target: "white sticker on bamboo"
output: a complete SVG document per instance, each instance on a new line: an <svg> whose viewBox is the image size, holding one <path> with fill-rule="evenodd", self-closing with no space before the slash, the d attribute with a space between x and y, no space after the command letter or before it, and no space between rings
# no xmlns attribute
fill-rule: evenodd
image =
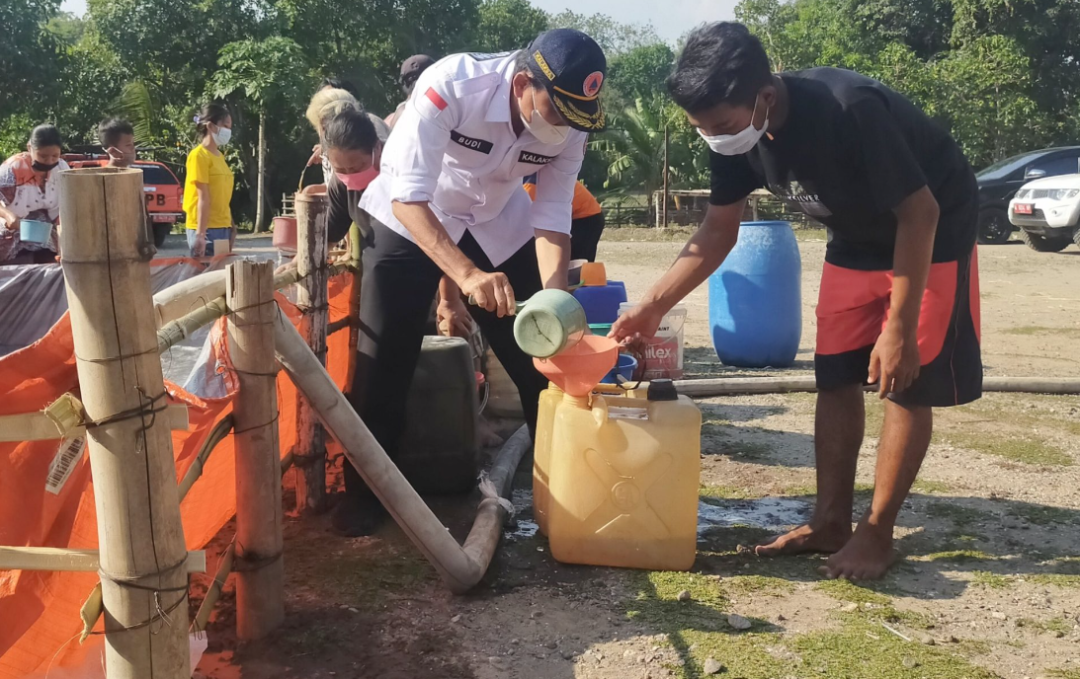
<svg viewBox="0 0 1080 679"><path fill-rule="evenodd" d="M76 464L81 460L86 449L86 443L84 435L70 439L65 439L61 444L55 456L50 465L46 486L46 491L55 494L59 494L68 480Z"/></svg>

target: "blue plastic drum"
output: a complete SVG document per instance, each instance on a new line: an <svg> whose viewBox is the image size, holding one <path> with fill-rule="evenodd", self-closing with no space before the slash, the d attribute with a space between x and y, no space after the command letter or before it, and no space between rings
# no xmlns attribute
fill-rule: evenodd
<svg viewBox="0 0 1080 679"><path fill-rule="evenodd" d="M740 367L784 367L792 364L798 351L802 331L801 258L790 223L785 221L744 222L740 229L737 243L725 261L709 279L709 315L713 344L719 358L726 365Z"/></svg>

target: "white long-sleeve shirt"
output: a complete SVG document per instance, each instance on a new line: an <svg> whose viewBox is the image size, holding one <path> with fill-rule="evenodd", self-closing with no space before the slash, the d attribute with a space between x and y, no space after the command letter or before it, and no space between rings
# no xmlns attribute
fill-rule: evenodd
<svg viewBox="0 0 1080 679"><path fill-rule="evenodd" d="M587 133L572 129L563 144L544 145L525 129L519 138L512 127L510 102L516 53L485 58L464 54L447 56L423 72L383 151L380 176L366 190L359 207L400 235L413 239L393 215L392 202L427 202L456 244L468 229L496 267L527 243L538 229L569 234L574 186L584 155ZM522 178L537 172L536 202L531 203L522 188Z"/></svg>

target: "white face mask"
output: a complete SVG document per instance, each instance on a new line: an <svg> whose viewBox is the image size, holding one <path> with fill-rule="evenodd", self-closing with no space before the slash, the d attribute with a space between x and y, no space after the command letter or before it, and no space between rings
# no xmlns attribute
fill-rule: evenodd
<svg viewBox="0 0 1080 679"><path fill-rule="evenodd" d="M721 155L730 156L745 154L755 147L768 128L769 119L768 118L769 110L767 109L763 125L760 130L754 127L753 122L757 107L757 99L755 105L749 125L738 133L730 135L707 135L698 127L699 134L707 143L711 150Z"/></svg>
<svg viewBox="0 0 1080 679"><path fill-rule="evenodd" d="M217 146L223 146L228 144L231 139L232 131L230 128L225 128L219 127L217 132L211 132L214 141Z"/></svg>
<svg viewBox="0 0 1080 679"><path fill-rule="evenodd" d="M523 112L520 117L525 127L536 139L542 143L550 145L557 145L563 143L568 137L570 130L569 126L556 126L551 124L545 120L535 106L535 102L533 102L532 122L525 118Z"/></svg>

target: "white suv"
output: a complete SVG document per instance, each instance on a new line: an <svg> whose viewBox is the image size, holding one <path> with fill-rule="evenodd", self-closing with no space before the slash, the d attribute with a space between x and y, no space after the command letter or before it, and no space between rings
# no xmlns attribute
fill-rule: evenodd
<svg viewBox="0 0 1080 679"><path fill-rule="evenodd" d="M1080 173L1041 178L1024 185L1010 202L1008 213L1010 222L1021 229L1021 237L1029 247L1040 252L1059 252L1075 240L1080 247L1080 232L1076 228L1080 219Z"/></svg>

